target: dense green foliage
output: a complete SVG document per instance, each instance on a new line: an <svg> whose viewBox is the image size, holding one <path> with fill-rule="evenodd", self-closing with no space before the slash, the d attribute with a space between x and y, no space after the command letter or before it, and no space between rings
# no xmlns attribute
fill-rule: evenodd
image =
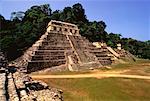
<svg viewBox="0 0 150 101"><path fill-rule="evenodd" d="M88 39L93 42L96 41L106 42L108 45L115 48L117 43L122 43L124 49L128 50L135 55L139 57L145 58L149 58L150 60L150 41L144 42L139 41L129 38L121 38L121 35L112 33L109 34L105 31L106 25L104 21L94 21L92 22L87 19L85 14L85 10L83 8L81 4L77 3L71 7L65 7L62 11L58 10L52 12L49 5L47 4L39 6L34 6L27 10L24 17L21 21L16 18L13 21L7 20L1 15L0 16L0 23L1 21L0 28L0 36L1 36L0 40L0 44L2 51L4 51L7 55L9 60L11 60L17 58L20 54L21 56L22 52L32 45L36 40L38 40L41 35L45 32L47 24L51 19L69 22L76 24L77 24L80 29L80 34Z"/></svg>

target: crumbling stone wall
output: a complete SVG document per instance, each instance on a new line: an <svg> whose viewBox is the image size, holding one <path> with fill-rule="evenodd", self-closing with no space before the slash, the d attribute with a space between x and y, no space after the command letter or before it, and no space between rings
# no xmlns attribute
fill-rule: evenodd
<svg viewBox="0 0 150 101"><path fill-rule="evenodd" d="M26 74L21 73L17 72L13 73L8 73L7 75L3 73L4 74L0 74L0 80L1 78L0 87L0 101L63 101L62 92L62 91L55 88L52 88L50 87L45 83L41 81L38 81L34 80Z"/></svg>
<svg viewBox="0 0 150 101"><path fill-rule="evenodd" d="M0 65L1 66L0 69L0 101L63 101L62 92L63 91L55 88L52 88L47 85L47 84L41 81L38 81L34 80L26 74L24 73L18 72L18 69L13 66L11 66L7 67L7 64L3 64L5 65ZM1 61L0 61L1 64L7 62ZM2 57L1 54L0 57ZM5 60L4 58L3 60Z"/></svg>
<svg viewBox="0 0 150 101"><path fill-rule="evenodd" d="M5 85L6 83L6 74L4 73L0 73L0 101L6 101L6 95L5 97L6 93Z"/></svg>

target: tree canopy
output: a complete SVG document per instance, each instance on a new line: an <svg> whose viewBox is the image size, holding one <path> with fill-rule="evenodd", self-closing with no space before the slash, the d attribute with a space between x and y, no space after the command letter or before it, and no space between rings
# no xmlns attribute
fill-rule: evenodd
<svg viewBox="0 0 150 101"><path fill-rule="evenodd" d="M116 48L116 43L121 43L124 49L128 50L129 51L133 54L139 57L144 58L149 58L150 60L150 40L145 42L140 41L130 38L123 38L122 39L121 34L112 33L108 33L104 30L107 26L105 22L100 20L98 21L89 21L86 16L85 11L83 7L80 3L76 3L78 4L75 4L71 7L65 7L61 12L60 10L52 11L49 4L40 5L40 6L37 5L33 6L25 12L25 15L21 21L17 18L13 19L13 21L7 20L1 15L0 16L0 37L1 35L0 42L1 50L5 52L7 55L9 60L12 60L16 58L22 54L24 50L25 50L29 47L37 40L38 40L41 35L45 32L46 28L47 25L50 20L56 20L68 22L76 24L79 28L80 30L80 34L85 37L90 41L93 42L97 41L101 42L105 42L110 46L114 48Z"/></svg>

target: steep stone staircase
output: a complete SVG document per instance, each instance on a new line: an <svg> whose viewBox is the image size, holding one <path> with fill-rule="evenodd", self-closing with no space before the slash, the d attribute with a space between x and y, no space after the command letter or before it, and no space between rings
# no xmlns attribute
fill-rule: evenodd
<svg viewBox="0 0 150 101"><path fill-rule="evenodd" d="M83 54L84 53L85 53L91 58L88 60L93 61L98 61L103 65L110 65L112 63L111 58L112 57L108 56L108 51L106 47L97 48L90 42L85 38L83 37L77 37L76 42L77 40L78 45L77 43L77 46L80 52L81 52L80 49L84 48L82 49L86 51L81 53ZM86 56L85 58L87 58Z"/></svg>
<svg viewBox="0 0 150 101"><path fill-rule="evenodd" d="M91 49L91 53L94 53L96 57L97 57L99 62L103 65L109 65L113 62L112 61L110 56L108 56L108 51L106 47L98 48L91 46L94 48Z"/></svg>
<svg viewBox="0 0 150 101"><path fill-rule="evenodd" d="M42 43L39 47L38 50L35 51L35 55L33 56L32 57L31 62L29 62L28 69L29 69L32 71L34 71L49 67L61 65L66 63L66 59L65 54L67 51L71 51L71 48L67 39L65 35L57 33L56 33L50 32L52 33L49 33L47 37ZM38 67L36 68L38 69L34 68L34 70L32 70L33 68L33 67Z"/></svg>

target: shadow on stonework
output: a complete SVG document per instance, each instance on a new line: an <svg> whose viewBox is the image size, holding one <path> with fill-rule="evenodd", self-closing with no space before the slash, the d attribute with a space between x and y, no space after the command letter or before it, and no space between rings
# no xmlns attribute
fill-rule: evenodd
<svg viewBox="0 0 150 101"><path fill-rule="evenodd" d="M15 66L8 66L8 72L13 73L15 73L17 70Z"/></svg>
<svg viewBox="0 0 150 101"><path fill-rule="evenodd" d="M48 89L48 86L46 85L44 85L37 81L33 81L31 82L25 83L25 85L29 91L30 90L39 91L39 90Z"/></svg>

